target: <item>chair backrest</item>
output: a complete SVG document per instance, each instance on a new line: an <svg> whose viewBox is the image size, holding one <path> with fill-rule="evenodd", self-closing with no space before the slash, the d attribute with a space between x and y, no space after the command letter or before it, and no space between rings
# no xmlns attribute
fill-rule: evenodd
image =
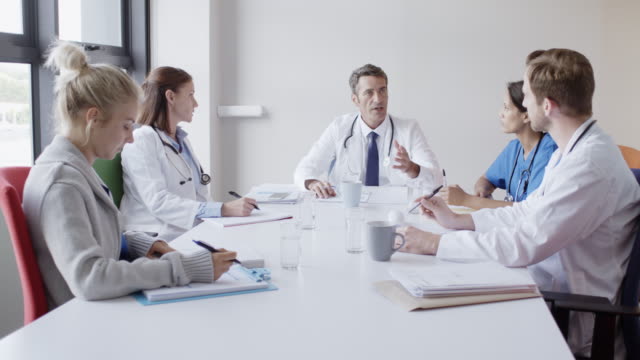
<svg viewBox="0 0 640 360"><path fill-rule="evenodd" d="M24 325L29 323L48 312L48 308L44 285L31 240L25 216L22 207L22 197L25 182L30 171L30 167L6 167L0 169L0 207L5 218L13 246L22 286L24 310Z"/></svg>
<svg viewBox="0 0 640 360"><path fill-rule="evenodd" d="M638 182L640 186L640 169L636 168L632 168L631 170L635 176L637 181L638 181Z"/></svg>
<svg viewBox="0 0 640 360"><path fill-rule="evenodd" d="M122 197L124 193L123 178L123 172L121 162L121 156L119 152L113 160L98 159L94 162L93 167L104 183L108 186L115 204L119 208Z"/></svg>
<svg viewBox="0 0 640 360"><path fill-rule="evenodd" d="M640 218L637 221L637 231L633 247L631 252L628 266L623 283L621 298L621 305L630 306L638 306L640 299ZM627 359L640 359L640 318L636 316L622 316L621 320L625 345L627 349ZM636 179L640 185L640 169L631 169L636 177Z"/></svg>
<svg viewBox="0 0 640 360"><path fill-rule="evenodd" d="M640 150L638 150L634 148L621 145L619 145L620 150L625 160L630 168L640 168Z"/></svg>

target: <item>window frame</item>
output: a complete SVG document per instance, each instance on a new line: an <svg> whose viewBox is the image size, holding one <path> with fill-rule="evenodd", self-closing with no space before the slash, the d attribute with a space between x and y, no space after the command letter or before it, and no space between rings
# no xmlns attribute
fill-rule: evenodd
<svg viewBox="0 0 640 360"><path fill-rule="evenodd" d="M22 0L23 16L23 34L0 33L0 62L21 63L31 64L31 80L33 155L35 160L45 146L49 144L55 134L55 125L52 119L54 74L43 66L46 53L51 43L58 38L58 0ZM122 46L118 47L95 44L75 42L87 48L91 63L107 63L124 68L140 84L150 69L150 0L121 0L122 22ZM99 45L98 49L91 51L90 47Z"/></svg>

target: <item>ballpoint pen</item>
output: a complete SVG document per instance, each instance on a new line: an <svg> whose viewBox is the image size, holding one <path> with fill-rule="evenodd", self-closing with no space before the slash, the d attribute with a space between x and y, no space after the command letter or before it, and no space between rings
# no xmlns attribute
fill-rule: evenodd
<svg viewBox="0 0 640 360"><path fill-rule="evenodd" d="M424 199L425 200L429 200L439 192L443 186L444 185L441 185L435 189L431 194ZM409 213L413 212L416 209L420 206L420 202L418 202L413 208L409 210Z"/></svg>
<svg viewBox="0 0 640 360"><path fill-rule="evenodd" d="M442 169L443 179L443 186L445 186L446 188L447 184L446 173L444 168Z"/></svg>
<svg viewBox="0 0 640 360"><path fill-rule="evenodd" d="M234 191L229 191L228 194L239 199L243 197ZM256 204L252 204L256 210L260 210L260 209Z"/></svg>
<svg viewBox="0 0 640 360"><path fill-rule="evenodd" d="M202 241L193 239L192 241L199 246L200 246L206 249L212 253L217 253L221 251L217 249ZM242 264L239 260L235 259L232 260L232 261L237 264L243 265Z"/></svg>

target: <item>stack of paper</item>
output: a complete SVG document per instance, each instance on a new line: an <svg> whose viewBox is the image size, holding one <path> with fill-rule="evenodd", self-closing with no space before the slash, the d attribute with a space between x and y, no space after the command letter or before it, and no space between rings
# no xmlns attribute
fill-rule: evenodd
<svg viewBox="0 0 640 360"><path fill-rule="evenodd" d="M212 283L192 283L186 286L170 287L166 287L150 290L143 291L144 296L151 302L195 297L200 296L255 290L268 288L270 284L266 281L258 280L251 276L243 267L235 265L228 272L224 274L216 281Z"/></svg>
<svg viewBox="0 0 640 360"><path fill-rule="evenodd" d="M296 204L301 194L301 192L295 186L276 184L266 184L253 187L250 192L245 196L254 199L260 204Z"/></svg>
<svg viewBox="0 0 640 360"><path fill-rule="evenodd" d="M527 293L536 292L536 286L532 279L524 273L490 262L480 263L454 263L448 264L442 263L437 266L429 266L398 269L398 268L390 270L392 276L410 293L416 297L444 297L474 295L518 293Z"/></svg>

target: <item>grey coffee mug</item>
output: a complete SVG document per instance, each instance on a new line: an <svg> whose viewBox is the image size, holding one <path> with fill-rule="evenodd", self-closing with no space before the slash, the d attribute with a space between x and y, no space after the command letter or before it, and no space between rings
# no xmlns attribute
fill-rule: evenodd
<svg viewBox="0 0 640 360"><path fill-rule="evenodd" d="M392 254L406 244L404 236L395 232L396 226L389 222L381 221L367 222L367 239L368 251L374 261L389 261ZM403 240L399 247L394 247L396 236L398 236Z"/></svg>

